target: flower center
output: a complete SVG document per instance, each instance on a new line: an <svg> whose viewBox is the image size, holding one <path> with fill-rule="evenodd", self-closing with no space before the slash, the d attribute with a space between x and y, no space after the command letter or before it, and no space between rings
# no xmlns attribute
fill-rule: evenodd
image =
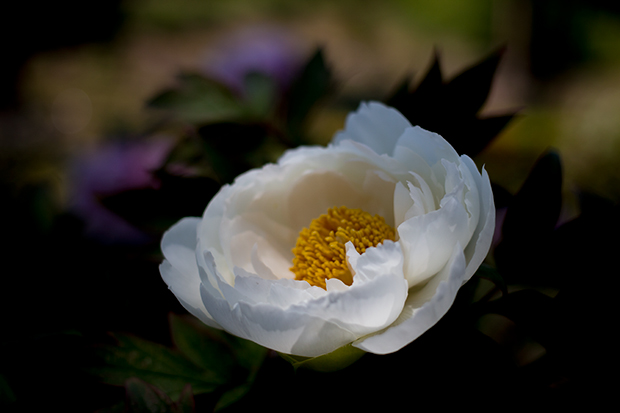
<svg viewBox="0 0 620 413"><path fill-rule="evenodd" d="M293 265L290 269L295 275L295 280L305 280L311 285L326 289L326 279L338 278L347 285L352 285L353 277L347 265L345 244L351 240L357 252L361 254L365 252L367 248L376 246L387 239L395 241L395 230L385 223L385 219L378 215L373 216L360 209L352 209L342 206L328 209L328 212L312 220L308 228L303 228L300 233L294 249Z"/></svg>

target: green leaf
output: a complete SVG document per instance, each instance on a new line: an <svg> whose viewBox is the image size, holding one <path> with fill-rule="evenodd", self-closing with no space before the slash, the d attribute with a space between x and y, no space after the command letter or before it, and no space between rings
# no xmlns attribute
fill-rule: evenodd
<svg viewBox="0 0 620 413"><path fill-rule="evenodd" d="M198 366L216 373L223 378L229 379L232 372L237 364L230 346L223 337L223 333L215 329L210 328L202 324L197 320L193 318L180 316L170 313L169 320L173 342L182 354Z"/></svg>
<svg viewBox="0 0 620 413"><path fill-rule="evenodd" d="M245 110L242 103L238 99L227 87L215 81L196 74L181 74L178 78L180 87L167 90L152 98L148 103L150 107L169 110L182 120L192 123L202 123L216 121L232 120L243 116Z"/></svg>
<svg viewBox="0 0 620 413"><path fill-rule="evenodd" d="M562 170L559 156L553 152L548 152L538 160L522 187L510 201L502 227L502 242L495 248L494 256L497 267L504 276L509 284L518 283L551 287L556 287L557 282L556 265L550 252L554 250L553 239L554 230L558 220L562 202Z"/></svg>
<svg viewBox="0 0 620 413"><path fill-rule="evenodd" d="M425 75L413 91L409 91L410 85L407 79L385 103L397 109L414 125L418 125L435 130L432 126L436 121L434 118L439 114L443 101L444 86L439 57L436 51L433 62Z"/></svg>
<svg viewBox="0 0 620 413"><path fill-rule="evenodd" d="M331 71L326 66L322 52L319 48L307 63L301 73L292 86L286 104L286 119L287 127L295 144L299 144L303 142L302 129L307 118L311 110L318 101L326 96L332 87Z"/></svg>
<svg viewBox="0 0 620 413"><path fill-rule="evenodd" d="M276 102L276 95L277 89L276 84L272 78L264 74L257 72L249 72L244 79L245 100L249 114L252 118L261 119L266 119L273 109Z"/></svg>
<svg viewBox="0 0 620 413"><path fill-rule="evenodd" d="M419 104L425 101L431 100L435 102L440 99L443 93L444 82L440 64L439 53L435 50L433 63L432 64L424 77L417 86L414 93Z"/></svg>
<svg viewBox="0 0 620 413"><path fill-rule="evenodd" d="M174 405L175 409L175 413L193 413L195 410L195 403L192 390L191 385L187 384L184 388L178 400Z"/></svg>
<svg viewBox="0 0 620 413"><path fill-rule="evenodd" d="M471 122L471 126L463 125L465 132L461 139L453 138L455 148L459 153L476 154L482 152L489 144L515 117L517 113L509 113L507 114L499 115L482 118L477 118Z"/></svg>
<svg viewBox="0 0 620 413"><path fill-rule="evenodd" d="M256 373L262 364L267 353L267 349L251 341L233 336L227 334L227 339L230 344L234 355L239 364L250 372L249 376L249 380L253 380Z"/></svg>
<svg viewBox="0 0 620 413"><path fill-rule="evenodd" d="M560 157L555 151L549 151L539 158L519 191L514 197L506 215L502 229L504 237L518 236L530 237L535 234L552 231L558 220L562 202L562 171Z"/></svg>
<svg viewBox="0 0 620 413"><path fill-rule="evenodd" d="M474 115L479 112L486 101L489 94L495 73L504 51L504 47L491 54L480 62L465 70L453 78L446 84L444 98L445 104L451 107L453 111L460 113L462 117Z"/></svg>
<svg viewBox="0 0 620 413"><path fill-rule="evenodd" d="M4 376L0 373L0 406L7 406L16 401L16 397L8 382Z"/></svg>
<svg viewBox="0 0 620 413"><path fill-rule="evenodd" d="M221 355L214 356L202 354L208 350L220 352L228 352L238 365L251 372L257 370L261 365L267 353L267 349L251 341L240 338L221 330L209 327L198 321L195 317L188 315L180 316L171 313L169 317L172 335L174 343L187 358L194 361L198 365L211 366L215 359L222 363Z"/></svg>
<svg viewBox="0 0 620 413"><path fill-rule="evenodd" d="M104 206L133 225L149 233L154 233L158 234L183 217L190 216L200 216L205 207L222 185L211 178L199 176L179 176L170 174L164 171L158 171L157 175L161 184L159 188L145 188L129 190L103 197L99 200Z"/></svg>
<svg viewBox="0 0 620 413"><path fill-rule="evenodd" d="M267 349L252 342L231 335L223 331L208 327L191 316L181 316L170 314L170 323L173 341L181 353L196 364L204 368L217 372L221 377L225 377L232 388L224 392L217 403L216 410L229 406L243 397L250 389L258 371L267 353Z"/></svg>
<svg viewBox="0 0 620 413"><path fill-rule="evenodd" d="M404 115L402 108L405 107L410 95L410 87L412 80L412 75L405 78L394 90L391 94L390 97L385 100L385 103L389 106L399 109Z"/></svg>
<svg viewBox="0 0 620 413"><path fill-rule="evenodd" d="M156 387L136 378L130 378L125 382L126 394L126 410L131 413L170 413L172 410L172 401L166 394Z"/></svg>
<svg viewBox="0 0 620 413"><path fill-rule="evenodd" d="M249 391L253 385L250 383L246 383L223 393L223 394L218 401L213 411L218 411L227 407L242 399Z"/></svg>
<svg viewBox="0 0 620 413"><path fill-rule="evenodd" d="M457 152L475 156L486 147L513 118L513 113L479 119L478 113L486 101L490 90L495 72L501 58L503 50L499 50L456 76L449 81L444 81L441 69L439 55L436 50L433 62L426 74L413 91L409 91L406 83L400 86L397 90L386 102L400 111L413 125L417 125L441 135L454 147Z"/></svg>
<svg viewBox="0 0 620 413"><path fill-rule="evenodd" d="M240 174L254 167L263 166L253 164L251 160L252 154L260 151L260 145L266 140L267 132L264 126L260 124L229 122L217 122L202 126L197 130L201 140L206 160L221 183L230 183Z"/></svg>
<svg viewBox="0 0 620 413"><path fill-rule="evenodd" d="M195 394L211 392L227 381L223 378L218 376L216 372L202 368L193 363L177 351L158 344L134 336L117 333L113 335L118 340L118 345L104 345L100 347L98 353L103 363L90 369L90 373L95 374L105 383L115 385L123 385L128 378L136 377L159 388L172 398L178 398L186 384L190 383Z"/></svg>

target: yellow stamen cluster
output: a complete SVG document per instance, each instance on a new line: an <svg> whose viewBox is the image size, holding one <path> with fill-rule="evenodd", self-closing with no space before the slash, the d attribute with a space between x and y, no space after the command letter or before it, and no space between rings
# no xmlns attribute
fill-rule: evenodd
<svg viewBox="0 0 620 413"><path fill-rule="evenodd" d="M395 232L393 228L386 224L384 218L378 215L373 216L360 209L352 209L342 206L329 209L327 213L312 220L308 228L303 228L292 251L294 252L293 265L290 269L295 275L295 280L304 280L313 285L326 289L326 279L337 278L350 286L353 281L353 276L347 266L345 244L350 240L359 254L363 254L368 247L374 247L387 239L395 241Z"/></svg>

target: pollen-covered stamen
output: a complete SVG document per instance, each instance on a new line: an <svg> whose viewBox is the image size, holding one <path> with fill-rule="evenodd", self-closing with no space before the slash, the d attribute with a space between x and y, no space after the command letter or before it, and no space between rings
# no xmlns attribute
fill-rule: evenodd
<svg viewBox="0 0 620 413"><path fill-rule="evenodd" d="M294 250L293 266L289 269L295 274L295 280L304 280L313 285L326 289L326 279L337 278L350 286L353 281L353 277L347 265L345 244L351 241L358 253L362 254L370 247L374 247L387 239L395 241L395 230L385 222L384 218L378 215L373 216L360 209L352 209L342 206L329 209L327 213L313 219L308 228L303 228L299 235Z"/></svg>

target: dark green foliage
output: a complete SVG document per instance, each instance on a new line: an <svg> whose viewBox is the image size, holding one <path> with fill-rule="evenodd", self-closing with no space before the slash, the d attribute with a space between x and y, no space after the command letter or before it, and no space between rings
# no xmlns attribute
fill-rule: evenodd
<svg viewBox="0 0 620 413"><path fill-rule="evenodd" d="M293 144L298 145L304 143L303 129L308 117L317 103L331 92L332 86L331 73L324 60L322 51L319 48L307 63L301 73L292 86L286 100L285 115L287 129Z"/></svg>
<svg viewBox="0 0 620 413"><path fill-rule="evenodd" d="M519 191L510 201L501 230L502 234L502 242L496 247L495 258L498 266L505 276L512 281L520 280L530 282L543 282L552 278L548 276L542 277L537 273L548 273L550 269L546 267L549 255L555 227L558 222L562 200L562 174L559 156L553 152L549 152L540 158Z"/></svg>
<svg viewBox="0 0 620 413"><path fill-rule="evenodd" d="M200 216L213 195L219 190L220 184L212 178L200 176L177 176L162 170L157 172L157 176L160 180L160 186L156 188L144 188L124 191L119 193L102 197L101 203L109 209L132 224L148 233L159 234L180 219L186 216Z"/></svg>
<svg viewBox="0 0 620 413"><path fill-rule="evenodd" d="M244 113L244 107L234 93L220 83L197 74L184 73L178 76L179 87L173 89L169 89L157 95L148 102L148 106L169 111L181 119L190 123L200 123L213 121L232 120L239 118Z"/></svg>
<svg viewBox="0 0 620 413"><path fill-rule="evenodd" d="M486 58L447 81L443 77L438 53L435 54L433 62L427 73L414 90L410 91L410 79L405 81L386 102L400 111L413 124L441 135L461 154L476 155L484 149L514 117L516 112L480 118L479 114L486 101L491 88L494 75L503 53L503 48L492 53Z"/></svg>
<svg viewBox="0 0 620 413"><path fill-rule="evenodd" d="M210 403L219 408L232 404L244 395L251 386L257 371L263 360L267 350L258 345L205 326L192 317L170 314L170 326L174 349L135 336L117 333L113 335L117 342L113 344L101 344L96 347L98 358L88 371L104 383L112 385L125 387L127 396L125 406L132 411L147 411L147 406L158 409L173 409L156 411L190 411L193 402L192 395L207 395ZM171 402L178 399L178 403Z"/></svg>

